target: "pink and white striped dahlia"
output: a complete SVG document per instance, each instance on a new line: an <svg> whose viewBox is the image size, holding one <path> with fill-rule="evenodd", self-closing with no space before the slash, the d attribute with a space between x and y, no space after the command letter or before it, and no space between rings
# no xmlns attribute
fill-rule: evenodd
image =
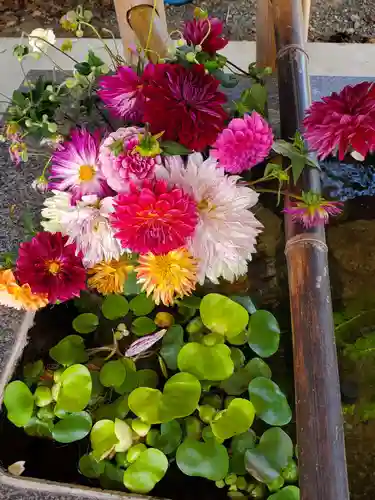
<svg viewBox="0 0 375 500"><path fill-rule="evenodd" d="M112 133L105 139L100 148L99 158L102 171L109 186L118 193L124 193L129 191L130 183L140 184L143 180L153 178L155 169L161 162L160 156L142 156L136 149L140 142L140 137L146 131L142 128L136 127L129 127L125 128L120 128L116 131Z"/></svg>
<svg viewBox="0 0 375 500"><path fill-rule="evenodd" d="M240 177L226 175L223 168L218 167L217 162L211 158L204 161L202 155L197 153L189 156L186 168L181 158L177 156L166 158L166 168L157 174L164 177L173 185L182 189L194 199L198 208L198 224L194 233L188 242L187 247L198 262L198 280L202 284L206 277L214 283L218 283L219 278L223 278L231 282L247 272L247 263L255 252L256 238L262 229L262 225L250 210L257 202L259 196L255 191L239 183Z"/></svg>
<svg viewBox="0 0 375 500"><path fill-rule="evenodd" d="M118 68L117 73L113 75L102 77L99 81L100 88L97 93L102 100L113 114L133 123L137 123L141 121L143 112L144 98L142 92L142 81L135 71L131 67L123 66Z"/></svg>
<svg viewBox="0 0 375 500"><path fill-rule="evenodd" d="M72 202L80 199L85 195L94 194L101 198L112 194L112 190L109 187L101 171L99 164L99 155L100 137L98 132L92 135L86 129L76 129L71 132L71 140L61 143L52 156L49 187L51 190L68 191L72 194Z"/></svg>

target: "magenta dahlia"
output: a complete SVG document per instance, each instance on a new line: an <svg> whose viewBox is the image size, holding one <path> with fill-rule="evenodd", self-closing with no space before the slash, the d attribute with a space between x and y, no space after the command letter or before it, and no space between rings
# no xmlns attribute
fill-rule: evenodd
<svg viewBox="0 0 375 500"><path fill-rule="evenodd" d="M292 201L289 206L284 209L284 212L289 213L292 217L293 221L298 222L308 229L312 227L327 224L330 216L336 216L342 213L343 203L339 201L330 201L326 200L317 193L309 191L310 192L302 192L302 199L300 200Z"/></svg>
<svg viewBox="0 0 375 500"><path fill-rule="evenodd" d="M318 156L323 159L330 154L335 154L338 150L338 156L341 161L346 154L352 150L357 152L364 157L370 152L375 151L375 87L373 82L363 82L353 86L348 85L339 93L335 92L319 101L312 104L308 110L304 122L305 131L304 135L311 149L317 152Z"/></svg>
<svg viewBox="0 0 375 500"><path fill-rule="evenodd" d="M101 171L99 164L100 133L90 134L86 129L75 129L70 134L70 139L58 145L52 156L50 175L49 190L69 191L72 195L73 202L82 198L82 196L94 194L101 198L113 194L106 181Z"/></svg>
<svg viewBox="0 0 375 500"><path fill-rule="evenodd" d="M224 127L228 116L223 108L226 98L224 94L218 91L219 82L209 74L205 74L204 65L194 65L188 68L175 64L148 64L144 73L144 94L147 99L144 112L144 121L149 123L153 134L164 132L163 139L176 141L193 150L201 151L214 142L218 134Z"/></svg>
<svg viewBox="0 0 375 500"><path fill-rule="evenodd" d="M196 202L180 188L176 187L169 188L165 180L151 181L145 180L140 187L131 183L129 194L119 194L115 199L115 211L111 218L112 226L118 231L114 234L120 240L123 247L135 252L143 254L150 252L154 254L163 254L185 245L187 239L193 235L198 219Z"/></svg>
<svg viewBox="0 0 375 500"><path fill-rule="evenodd" d="M118 193L128 192L130 183L139 183L145 179L153 178L156 165L161 164L161 159L159 155L153 156L142 156L136 149L140 142L141 137L145 130L138 127L127 127L125 128L120 128L108 136L101 145L99 158L101 163L101 168L109 186Z"/></svg>
<svg viewBox="0 0 375 500"><path fill-rule="evenodd" d="M76 256L76 248L75 244L67 244L68 236L64 236L59 232L55 233L43 232L39 232L31 241L21 243L19 250L19 255L16 264L16 277L21 284L29 284L33 293L43 294L47 294L49 303L54 303L57 301L65 301L75 297L79 296L80 292L86 288L86 273L82 263L81 255Z"/></svg>
<svg viewBox="0 0 375 500"><path fill-rule="evenodd" d="M141 121L144 102L142 91L142 83L140 78L131 67L123 66L118 68L117 74L100 78L99 83L100 88L97 93L105 104L111 110L113 114L126 120L137 123Z"/></svg>
<svg viewBox="0 0 375 500"><path fill-rule="evenodd" d="M193 19L185 22L183 32L183 36L187 43L195 46L200 45L203 51L211 55L213 55L219 50L225 47L228 43L228 39L223 36L223 24L218 18L210 18L206 19Z"/></svg>
<svg viewBox="0 0 375 500"><path fill-rule="evenodd" d="M235 174L240 173L251 168L265 159L268 155L272 146L273 140L273 135L271 127L256 111L249 115L245 115L244 118L238 118L232 119L227 128L223 130L217 139L210 154L214 158L218 160L218 166L223 167L225 171Z"/></svg>

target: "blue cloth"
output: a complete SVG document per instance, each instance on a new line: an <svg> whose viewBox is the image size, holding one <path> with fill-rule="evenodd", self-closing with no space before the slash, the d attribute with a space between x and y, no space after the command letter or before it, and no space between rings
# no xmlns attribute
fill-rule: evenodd
<svg viewBox="0 0 375 500"><path fill-rule="evenodd" d="M191 3L191 0L164 0L164 3L168 5L174 5L178 6L186 4Z"/></svg>

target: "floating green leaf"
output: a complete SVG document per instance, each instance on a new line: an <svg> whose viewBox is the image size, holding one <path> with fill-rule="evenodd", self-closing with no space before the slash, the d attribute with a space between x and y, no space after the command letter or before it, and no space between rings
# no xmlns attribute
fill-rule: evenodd
<svg viewBox="0 0 375 500"><path fill-rule="evenodd" d="M136 316L146 316L152 312L155 307L155 302L149 297L143 293L138 295L131 300L129 304L130 308Z"/></svg>
<svg viewBox="0 0 375 500"><path fill-rule="evenodd" d="M257 310L252 300L249 296L233 295L232 294L229 298L234 301L241 305L247 310L250 315L254 314Z"/></svg>
<svg viewBox="0 0 375 500"><path fill-rule="evenodd" d="M123 482L124 469L117 467L109 461L105 459L104 464L104 471L100 477L100 484L103 489L108 490L112 490L121 491L125 490Z"/></svg>
<svg viewBox="0 0 375 500"><path fill-rule="evenodd" d="M124 294L127 296L132 295L136 295L140 293L141 293L141 285L137 283L137 277L136 272L133 271L129 272L126 280L124 286Z"/></svg>
<svg viewBox="0 0 375 500"><path fill-rule="evenodd" d="M86 437L89 433L92 426L92 420L90 414L86 412L79 412L75 413L72 413L63 419L56 423L53 429L52 434L54 440L61 443L69 443L80 440Z"/></svg>
<svg viewBox="0 0 375 500"><path fill-rule="evenodd" d="M39 418L34 416L28 422L24 427L24 430L27 435L35 437L48 438L52 438L52 431L54 426L52 420L43 420Z"/></svg>
<svg viewBox="0 0 375 500"><path fill-rule="evenodd" d="M88 355L85 350L85 346L84 341L82 337L78 335L68 335L62 339L59 343L50 349L49 353L50 357L58 363L64 366L69 366L78 363L85 363L88 359Z"/></svg>
<svg viewBox="0 0 375 500"><path fill-rule="evenodd" d="M132 446L133 440L133 432L130 426L124 421L120 419L116 418L115 421L115 432L117 439L118 437L118 442L115 446L115 451L120 453L128 450Z"/></svg>
<svg viewBox="0 0 375 500"><path fill-rule="evenodd" d="M123 419L125 418L129 411L128 400L128 396L121 396L111 403L103 404L96 409L94 414L95 416L95 420L109 419L114 421L116 418Z"/></svg>
<svg viewBox="0 0 375 500"><path fill-rule="evenodd" d="M152 319L145 316L143 317L139 317L135 319L132 323L131 328L132 331L135 335L140 336L147 335L153 333L157 328L157 326Z"/></svg>
<svg viewBox="0 0 375 500"><path fill-rule="evenodd" d="M211 422L211 427L214 434L219 439L224 440L245 432L250 428L254 420L255 414L255 410L253 404L248 400L240 398L235 398L230 403L227 409L218 412Z"/></svg>
<svg viewBox="0 0 375 500"><path fill-rule="evenodd" d="M76 317L73 321L72 325L75 331L82 334L85 334L93 332L99 324L99 320L96 314L90 313L83 313Z"/></svg>
<svg viewBox="0 0 375 500"><path fill-rule="evenodd" d="M196 377L188 373L178 373L169 379L165 384L163 393L156 389L143 387L135 389L129 396L128 404L130 409L139 417L146 422L153 424L165 422L178 418L182 418L191 414L196 408L198 404L201 392L201 387L199 382Z"/></svg>
<svg viewBox="0 0 375 500"><path fill-rule="evenodd" d="M96 461L91 454L87 454L89 455L84 455L80 458L79 463L79 469L80 473L86 477L91 478L98 478L104 473L105 465L105 461Z"/></svg>
<svg viewBox="0 0 375 500"><path fill-rule="evenodd" d="M280 329L277 321L273 314L265 310L258 310L253 314L251 315L248 330L248 342L253 351L261 357L268 357L274 354L278 350L280 338Z"/></svg>
<svg viewBox="0 0 375 500"><path fill-rule="evenodd" d="M128 313L129 309L129 304L126 298L120 295L113 294L107 296L103 302L102 307L102 313L107 319L112 320L118 319L124 317Z"/></svg>
<svg viewBox="0 0 375 500"><path fill-rule="evenodd" d="M268 500L300 500L300 490L298 487L294 486L288 486L283 488L279 491L268 497Z"/></svg>
<svg viewBox="0 0 375 500"><path fill-rule="evenodd" d="M287 466L293 455L293 444L290 438L281 428L276 427L267 430L262 436L257 447L252 449L248 449L245 453L245 465L248 472L256 479L262 482L267 483L273 481L279 477L282 470Z"/></svg>
<svg viewBox="0 0 375 500"><path fill-rule="evenodd" d="M117 387L121 386L124 382L127 374L126 369L124 363L120 360L116 360L114 361L109 361L105 363L101 369L100 374L100 380L101 384L105 387Z"/></svg>
<svg viewBox="0 0 375 500"><path fill-rule="evenodd" d="M202 298L193 295L189 295L191 296L186 296L181 300L178 301L179 306L181 306L196 310L199 309Z"/></svg>
<svg viewBox="0 0 375 500"><path fill-rule="evenodd" d="M17 380L12 382L6 386L4 397L4 404L7 410L7 417L16 427L23 427L28 423L32 416L34 408L34 397L25 383Z"/></svg>
<svg viewBox="0 0 375 500"><path fill-rule="evenodd" d="M66 369L62 374L60 380L60 389L58 394L55 412L61 410L68 412L79 412L85 408L90 401L92 388L92 381L90 372L86 367L80 364L75 364Z"/></svg>
<svg viewBox="0 0 375 500"><path fill-rule="evenodd" d="M171 370L177 370L177 358L180 351L184 344L184 333L183 328L179 325L174 325L169 327L167 331L162 340L162 346L160 352L160 354L164 360L167 366Z"/></svg>
<svg viewBox="0 0 375 500"><path fill-rule="evenodd" d="M100 420L93 426L90 435L91 445L93 450L92 455L95 460L99 461L104 459L108 456L115 450L115 446L120 442L115 432L115 423L111 420Z"/></svg>
<svg viewBox="0 0 375 500"><path fill-rule="evenodd" d="M246 450L254 448L256 443L257 438L255 432L250 429L242 434L237 435L232 438L231 443L230 471L236 474L241 475L246 475L245 461L244 459Z"/></svg>
<svg viewBox="0 0 375 500"><path fill-rule="evenodd" d="M213 293L205 296L202 300L200 306L200 312L202 320L205 326L214 332L219 333L226 336L229 340L234 337L238 336L247 326L249 319L249 315L245 308L236 302L222 295Z"/></svg>
<svg viewBox="0 0 375 500"><path fill-rule="evenodd" d="M241 349L235 347L231 347L230 349L231 353L231 357L234 365L234 369L237 370L241 368L244 364L245 360L245 357Z"/></svg>
<svg viewBox="0 0 375 500"><path fill-rule="evenodd" d="M232 376L222 382L219 386L229 395L240 395L246 391L251 380L257 377L262 376L267 378L271 378L272 373L269 367L262 359L258 358L253 358L243 367L234 372Z"/></svg>
<svg viewBox="0 0 375 500"><path fill-rule="evenodd" d="M191 342L182 347L178 355L178 367L180 371L188 372L195 376L200 380L210 380L215 381L224 380L231 376L234 370L234 364L231 355L230 348L224 344L218 344L211 346L203 345L195 342Z"/></svg>
<svg viewBox="0 0 375 500"><path fill-rule="evenodd" d="M135 462L134 462L125 470L123 478L124 484L129 491L144 494L149 493L164 476L168 468L168 460L164 454L159 449L149 448L141 453Z"/></svg>
<svg viewBox="0 0 375 500"><path fill-rule="evenodd" d="M24 366L23 370L23 374L25 381L26 384L30 386L38 381L43 373L44 373L44 364L42 360L39 360L33 363L28 363Z"/></svg>
<svg viewBox="0 0 375 500"><path fill-rule="evenodd" d="M162 423L160 427L160 431L155 434L153 443L153 447L160 449L164 454L168 455L174 452L180 444L182 439L182 430L180 424L176 420L172 420L166 423Z"/></svg>
<svg viewBox="0 0 375 500"><path fill-rule="evenodd" d="M252 379L259 377L264 377L270 379L271 379L272 375L272 372L270 368L266 362L260 358L255 357L248 362L246 366L246 369Z"/></svg>
<svg viewBox="0 0 375 500"><path fill-rule="evenodd" d="M284 394L277 385L271 380L264 377L257 377L250 382L249 389L250 399L255 408L257 416L270 425L280 426L288 424L293 416L287 400Z"/></svg>
<svg viewBox="0 0 375 500"><path fill-rule="evenodd" d="M225 478L228 472L229 466L229 459L227 451L224 445L219 444L213 440L209 440L209 442L200 442L194 439L188 438L178 447L176 454L176 461L177 465L182 472L187 475L201 477L214 481L219 481Z"/></svg>

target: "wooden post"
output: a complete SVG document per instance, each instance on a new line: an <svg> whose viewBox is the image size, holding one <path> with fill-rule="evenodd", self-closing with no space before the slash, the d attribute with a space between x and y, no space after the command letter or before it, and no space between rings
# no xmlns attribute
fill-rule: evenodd
<svg viewBox="0 0 375 500"><path fill-rule="evenodd" d="M302 0L303 17L304 23L304 29L305 41L309 40L308 39L309 28L310 18L311 4L311 0Z"/></svg>
<svg viewBox="0 0 375 500"><path fill-rule="evenodd" d="M155 0L156 10L154 14L154 0L114 0L115 8L123 46L124 56L127 61L131 62L131 55L128 48L133 44L140 44L145 49L148 41L150 51L147 55L153 62L157 62L159 57L163 57L167 54L169 39L163 0ZM149 38L150 28L152 24L151 35Z"/></svg>
<svg viewBox="0 0 375 500"><path fill-rule="evenodd" d="M260 68L271 67L274 71L276 67L276 49L274 31L274 24L271 0L257 0L256 23L256 58L257 66Z"/></svg>
<svg viewBox="0 0 375 500"><path fill-rule="evenodd" d="M341 409L340 390L334 334L326 242L323 228L304 229L299 225L295 224L287 213L285 219L287 242L285 252L288 265L288 271L293 338L297 433L299 457L301 500L349 500L349 496ZM306 55L303 48L304 38L301 0L272 0L275 25L275 33L278 52L278 72L281 127L282 137L289 141L297 129L301 131L304 114L311 101ZM299 187L306 191L311 190L320 192L320 178L318 169L309 169L304 175Z"/></svg>

